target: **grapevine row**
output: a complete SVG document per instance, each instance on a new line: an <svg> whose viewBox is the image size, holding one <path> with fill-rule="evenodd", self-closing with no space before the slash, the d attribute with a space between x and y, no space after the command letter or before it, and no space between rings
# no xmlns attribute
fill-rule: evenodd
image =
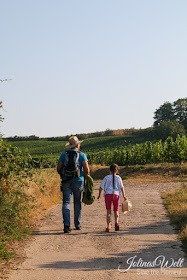
<svg viewBox="0 0 187 280"><path fill-rule="evenodd" d="M115 163L121 166L125 166L137 164L157 163L164 162L181 162L187 160L187 137L178 135L175 142L172 137L168 137L165 142L159 141L153 144L152 142L148 141L143 144L137 144L131 147L131 148L123 146L117 149L108 150L96 152L90 152L86 153L88 158L89 164L93 164L110 165L111 163Z"/></svg>

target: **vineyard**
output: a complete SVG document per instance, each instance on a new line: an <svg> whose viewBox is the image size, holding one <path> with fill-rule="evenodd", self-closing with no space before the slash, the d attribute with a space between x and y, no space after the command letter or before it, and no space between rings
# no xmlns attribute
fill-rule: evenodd
<svg viewBox="0 0 187 280"><path fill-rule="evenodd" d="M56 167L57 162L60 155L65 149L65 145L68 141L50 141L45 139L38 139L40 140L17 141L9 141L10 145L17 146L24 151L30 153L32 157L35 162L36 166L47 168L48 167ZM84 140L81 146L81 151L87 154L95 152L107 151L109 149L117 149L122 146L129 147L136 143L142 143L145 141L143 138L137 137L133 135L126 135L124 136L109 136L97 137Z"/></svg>
<svg viewBox="0 0 187 280"><path fill-rule="evenodd" d="M186 161L187 157L187 138L184 136L180 137L179 135L175 141L170 137L167 138L165 142L159 141L155 143L149 142L148 141L143 144L137 144L129 148L127 147L121 147L117 149L103 151L92 153L86 153L90 164L94 164L109 165L114 162L121 166L125 166L139 164L155 163L166 162L179 162Z"/></svg>
<svg viewBox="0 0 187 280"><path fill-rule="evenodd" d="M175 141L170 136L164 142L160 141L154 142L147 141L143 143L143 139L138 139L130 135L128 136L111 136L87 139L81 144L81 149L87 156L90 164L94 164L109 165L114 162L121 166L127 166L131 165L152 163L173 162L181 162L187 160L187 138L184 136L178 136ZM60 155L65 149L65 143L68 141L55 141L40 140L36 141L17 141L10 144L19 146L21 149L29 152L34 160L36 166L45 168L50 167L56 167L57 162Z"/></svg>

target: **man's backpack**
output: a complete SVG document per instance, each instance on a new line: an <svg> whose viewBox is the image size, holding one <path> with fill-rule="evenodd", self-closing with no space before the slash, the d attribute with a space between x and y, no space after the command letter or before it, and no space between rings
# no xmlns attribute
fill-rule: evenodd
<svg viewBox="0 0 187 280"><path fill-rule="evenodd" d="M71 150L67 150L65 156L65 160L59 173L61 175L63 175L69 179L73 178L77 178L80 177L80 172L79 161L79 156L80 152L79 151Z"/></svg>
<svg viewBox="0 0 187 280"><path fill-rule="evenodd" d="M88 175L86 181L84 188L83 196L82 201L84 203L88 205L92 204L95 200L94 191L94 186L92 177Z"/></svg>

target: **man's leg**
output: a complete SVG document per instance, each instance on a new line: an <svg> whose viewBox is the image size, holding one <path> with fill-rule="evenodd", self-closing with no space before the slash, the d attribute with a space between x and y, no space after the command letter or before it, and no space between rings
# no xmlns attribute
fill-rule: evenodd
<svg viewBox="0 0 187 280"><path fill-rule="evenodd" d="M63 204L62 208L63 218L64 227L70 227L70 207L72 194L71 183L70 181L66 182L63 182L62 186L63 196Z"/></svg>
<svg viewBox="0 0 187 280"><path fill-rule="evenodd" d="M74 203L74 223L76 228L79 229L81 226L81 194L83 190L84 182L82 181L74 181L73 184Z"/></svg>

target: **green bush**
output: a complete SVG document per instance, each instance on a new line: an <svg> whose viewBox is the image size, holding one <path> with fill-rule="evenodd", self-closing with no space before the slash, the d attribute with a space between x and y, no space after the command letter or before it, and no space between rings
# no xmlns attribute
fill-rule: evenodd
<svg viewBox="0 0 187 280"><path fill-rule="evenodd" d="M32 174L32 159L30 155L21 151L18 147L13 147L0 139L0 218L0 258L9 258L10 254L6 251L6 247L4 242L8 240L20 239L24 234L28 232L29 228L29 212L32 205L33 198L26 194L25 189L28 188L28 178L31 178Z"/></svg>
<svg viewBox="0 0 187 280"><path fill-rule="evenodd" d="M10 257L12 257L14 253L12 252L8 252L6 248L6 245L2 242L0 240L0 261L1 259L5 259L8 260L12 258Z"/></svg>

